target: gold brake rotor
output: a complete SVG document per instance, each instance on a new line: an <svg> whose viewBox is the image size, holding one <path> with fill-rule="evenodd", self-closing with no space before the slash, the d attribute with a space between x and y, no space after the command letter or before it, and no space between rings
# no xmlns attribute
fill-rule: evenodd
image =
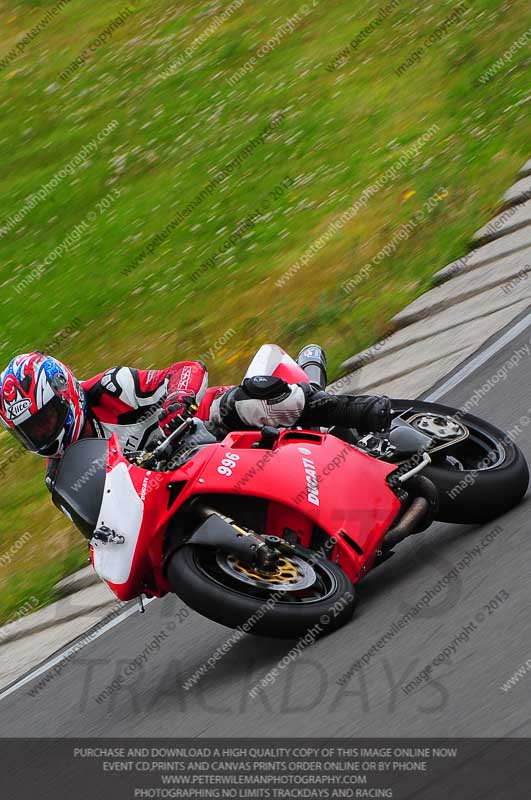
<svg viewBox="0 0 531 800"><path fill-rule="evenodd" d="M255 587L290 592L306 589L314 585L317 579L317 575L311 565L298 556L287 558L281 555L278 560L275 573L260 571L257 567L243 562L233 555L218 551L216 558L219 567L230 576Z"/></svg>
<svg viewBox="0 0 531 800"><path fill-rule="evenodd" d="M297 582L301 574L300 568L285 557L281 557L278 562L277 569L274 573L268 572L260 572L255 568L236 559L231 561L233 567L236 571L244 574L248 577L257 580L268 583L293 583Z"/></svg>

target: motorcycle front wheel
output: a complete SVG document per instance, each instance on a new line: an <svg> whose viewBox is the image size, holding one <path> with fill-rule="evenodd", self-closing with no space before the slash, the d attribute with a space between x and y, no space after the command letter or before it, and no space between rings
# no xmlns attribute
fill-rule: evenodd
<svg viewBox="0 0 531 800"><path fill-rule="evenodd" d="M168 579L175 593L191 608L209 619L232 628L241 627L245 632L268 637L291 638L303 636L308 633L317 638L345 624L353 614L356 600L354 586L338 565L304 548L296 547L296 556L282 558L277 573L266 578L252 568L223 553L210 548L185 544L171 558L168 568Z"/></svg>

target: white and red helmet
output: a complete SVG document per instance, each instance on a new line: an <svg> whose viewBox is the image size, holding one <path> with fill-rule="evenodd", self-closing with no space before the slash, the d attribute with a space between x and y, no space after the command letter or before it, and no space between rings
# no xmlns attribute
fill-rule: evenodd
<svg viewBox="0 0 531 800"><path fill-rule="evenodd" d="M85 423L87 407L84 391L70 369L54 358L39 352L17 355L0 375L0 421L22 444L29 451L49 458L60 457L68 446L78 440Z"/></svg>

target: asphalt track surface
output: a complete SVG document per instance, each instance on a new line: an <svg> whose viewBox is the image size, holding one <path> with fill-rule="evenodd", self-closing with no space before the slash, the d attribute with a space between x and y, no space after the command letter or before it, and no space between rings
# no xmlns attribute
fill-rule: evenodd
<svg viewBox="0 0 531 800"><path fill-rule="evenodd" d="M0 697L0 737L140 736L197 737L353 736L358 737L512 737L531 736L531 713L528 703L531 673L505 693L500 687L531 655L531 623L529 611L530 496L520 506L486 526L437 525L401 544L395 555L366 578L359 590L359 605L349 625L308 647L284 670L273 684L252 699L248 691L293 648L293 641L246 636L188 692L181 685L228 637L231 631L192 612L180 623L183 604L174 596L150 603L144 615L134 613L85 647L70 664L32 696L43 675ZM492 384L477 406L476 413L508 431L531 406L531 356L525 356L507 372L507 377ZM437 400L457 407L464 403L521 348L531 343L531 322L525 321L525 329L483 364L472 361L457 385ZM357 671L351 666L430 589L435 597ZM107 700L95 700L159 634L160 647ZM402 687L461 635L451 657L433 668L430 680L407 694ZM531 461L531 422L525 422L516 441ZM458 576L435 594L434 586L458 564L462 564ZM350 676L340 686L337 681L350 670Z"/></svg>

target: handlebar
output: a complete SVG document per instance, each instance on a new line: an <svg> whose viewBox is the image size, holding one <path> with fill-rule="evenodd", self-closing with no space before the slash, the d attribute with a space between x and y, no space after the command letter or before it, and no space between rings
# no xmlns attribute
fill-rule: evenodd
<svg viewBox="0 0 531 800"><path fill-rule="evenodd" d="M145 468L153 461L159 461L172 455L173 445L192 427L194 420L192 417L185 418L180 426L177 428L152 451L147 453L138 460L137 465Z"/></svg>
<svg viewBox="0 0 531 800"><path fill-rule="evenodd" d="M203 446L216 443L218 440L214 434L209 431L204 421L196 417L188 417L167 437L160 441L154 449L149 452L139 453L135 460L135 464L143 468L152 468L153 464L164 462L170 463L183 445L185 450L181 453L181 457L190 457L199 448Z"/></svg>

